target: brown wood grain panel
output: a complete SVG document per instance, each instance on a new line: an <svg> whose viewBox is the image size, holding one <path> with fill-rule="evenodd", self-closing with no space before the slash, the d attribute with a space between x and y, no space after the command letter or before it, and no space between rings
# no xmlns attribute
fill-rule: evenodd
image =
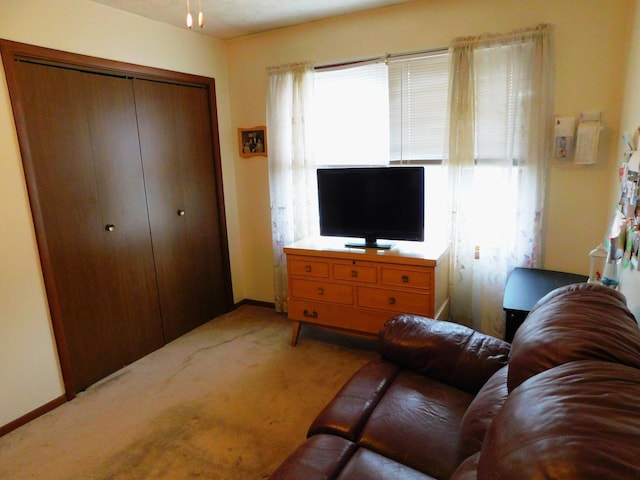
<svg viewBox="0 0 640 480"><path fill-rule="evenodd" d="M211 220L213 226L189 226L187 236L215 237L219 250L211 257L211 263L222 270L211 283L222 286L213 293L206 291L223 307L215 313L231 310L233 303L225 215L214 79L210 78L81 55L0 39L0 48L16 125L47 294L67 397L72 399L85 382L76 380L78 373L88 378L79 352L95 351L95 356L103 355L106 363L123 366L122 354L155 342L159 336L131 319L139 308L159 309L156 291L155 307L144 307L146 294L135 293L141 283L143 290L155 283L155 269L148 269L148 262L139 269L140 249L150 237L148 216L145 212L146 224L131 220L145 210L139 207L140 172L133 174L130 168L141 162L138 145L137 159L129 160L137 129L127 111L123 88L115 88L119 92L115 97L102 89L111 83L65 83L60 91L51 90L46 76L34 75L28 87L36 91L43 104L38 106L30 105L30 91L23 88L19 66L25 63L93 76L129 84L128 89L132 92L134 79L190 86L189 92L197 91L197 105L183 100L171 122L181 138L184 131L197 131L196 137L207 137L187 145L206 145L200 156L201 167L194 168L196 181L213 179L205 195L214 209L194 216ZM80 326L67 323L65 313L74 305L87 320ZM78 347L74 339L79 327L90 330L87 345ZM66 288L67 277L81 277L89 273L93 275L89 281ZM114 331L120 332L116 344L106 346L100 343ZM51 140L49 133L67 135L67 140L60 145ZM53 181L65 179L60 197ZM88 155L93 159L91 164L74 162ZM81 99L91 97L94 103L81 106ZM199 305L207 312L201 315L212 318L211 308ZM109 323L96 321L100 316L109 317ZM37 155L48 158L44 163L34 160ZM107 233L106 224L114 224L115 230ZM65 158L65 162L48 161L57 157ZM60 265L68 271L58 276ZM75 235L65 237L64 231L73 231ZM102 366L103 372L109 373L113 369ZM142 270L142 278L135 275Z"/></svg>
<svg viewBox="0 0 640 480"><path fill-rule="evenodd" d="M46 237L52 272L55 276L55 291L47 293L57 298L72 365L73 388L78 391L162 345L162 341L149 231L144 197L132 91L126 80L56 67L20 62L17 67L21 89L20 98L29 137L29 150L42 218L40 233ZM105 228L106 223L115 223L116 231L108 232ZM118 123L107 120L113 114L118 116Z"/></svg>
<svg viewBox="0 0 640 480"><path fill-rule="evenodd" d="M226 291L223 249L216 198L216 182L207 90L201 88L139 80L135 80L134 85L149 215L165 337L169 341L226 311Z"/></svg>

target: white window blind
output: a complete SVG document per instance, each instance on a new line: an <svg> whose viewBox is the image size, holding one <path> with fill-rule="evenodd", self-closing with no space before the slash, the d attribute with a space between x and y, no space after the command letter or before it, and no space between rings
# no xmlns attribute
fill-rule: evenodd
<svg viewBox="0 0 640 480"><path fill-rule="evenodd" d="M389 92L390 156L391 161L409 161L442 160L447 126L447 110L449 78L448 65L449 55L445 52L418 58L390 60L389 67Z"/></svg>
<svg viewBox="0 0 640 480"><path fill-rule="evenodd" d="M315 161L317 165L337 166L374 165L386 165L389 161L389 125L388 82L387 67L384 62L333 70L319 71L315 72L314 118L315 146Z"/></svg>
<svg viewBox="0 0 640 480"><path fill-rule="evenodd" d="M474 57L476 68L476 117L483 121L478 121L476 126L475 153L476 161L481 163L510 162L517 160L526 145L527 133L524 126L528 123L528 119L524 118L526 98L532 94L527 87L531 73L526 59L531 56L534 46L532 42L515 45L503 45L476 50Z"/></svg>

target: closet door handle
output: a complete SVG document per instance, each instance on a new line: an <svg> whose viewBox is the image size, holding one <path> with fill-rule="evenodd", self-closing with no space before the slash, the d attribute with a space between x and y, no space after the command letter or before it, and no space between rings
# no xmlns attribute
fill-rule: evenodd
<svg viewBox="0 0 640 480"><path fill-rule="evenodd" d="M116 228L115 225L111 224L107 224L105 227L105 230L109 232L111 232L115 231Z"/></svg>
<svg viewBox="0 0 640 480"><path fill-rule="evenodd" d="M180 209L177 211L177 215L180 216L185 216L185 210Z"/></svg>

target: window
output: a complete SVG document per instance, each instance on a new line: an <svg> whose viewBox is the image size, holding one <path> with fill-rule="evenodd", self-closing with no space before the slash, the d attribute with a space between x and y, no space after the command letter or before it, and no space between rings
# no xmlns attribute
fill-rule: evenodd
<svg viewBox="0 0 640 480"><path fill-rule="evenodd" d="M533 55L533 44L527 43L519 46L498 46L480 49L474 53L476 100L476 116L481 120L476 124L475 154L476 162L485 165L506 159L513 159L515 166L526 149L527 136L525 125L528 125L526 106L530 100L531 90L526 87L530 75L528 62L522 60Z"/></svg>
<svg viewBox="0 0 640 480"><path fill-rule="evenodd" d="M552 64L549 26L545 24L507 34L460 38L453 41L448 50L422 55L391 56L384 61L373 62L376 81L364 75L365 65L341 68L344 78L333 78L314 69L305 70L304 88L283 94L270 87L268 117L271 132L284 132L278 149L271 149L270 170L284 170L284 182L276 175L270 176L272 190L279 188L287 193L299 186L304 192L288 196L283 207L271 208L288 215L272 215L291 230L309 225L312 211L317 209L317 197L311 186L315 166L393 164L423 164L426 176L425 237L426 242L443 239L451 222L452 258L459 274L453 279L454 290L458 292L457 315L463 322L499 336L505 317L500 314L501 288L510 268L515 265L537 266L540 258L545 176L553 102ZM285 236L274 235L274 251ZM269 85L279 82L274 70ZM446 152L447 171L441 165ZM293 64L286 71L296 72Z"/></svg>
<svg viewBox="0 0 640 480"><path fill-rule="evenodd" d="M389 93L390 163L402 165L415 164L425 165L425 241L430 242L439 242L446 236L447 214L447 181L446 172L442 165L446 143L449 78L449 56L447 52L440 52L426 56L404 59L391 59L389 63Z"/></svg>
<svg viewBox="0 0 640 480"><path fill-rule="evenodd" d="M519 30L508 34L454 39L450 48L452 64L450 129L452 140L448 154L449 173L452 186L452 238L451 257L457 274L452 278L451 311L456 320L500 338L504 330L503 291L509 272L516 266L538 267L541 256L542 221L544 212L545 173L551 142L549 136L553 113L550 29L546 24L534 28Z"/></svg>
<svg viewBox="0 0 640 480"><path fill-rule="evenodd" d="M440 53L424 57L404 60L391 60L389 64L389 91L390 159L392 163L399 162L406 163L442 162L447 126L448 80L448 53Z"/></svg>
<svg viewBox="0 0 640 480"><path fill-rule="evenodd" d="M389 129L388 124L389 113L387 64L381 62L360 66L315 72L314 117L313 130L315 134L315 164L325 166L383 165L388 164Z"/></svg>
<svg viewBox="0 0 640 480"><path fill-rule="evenodd" d="M393 57L388 60L345 68L315 71L314 114L315 162L319 166L425 165L425 241L439 240L446 232L442 226L446 224L446 177L442 164L446 141L449 77L447 52L440 51L431 54Z"/></svg>
<svg viewBox="0 0 640 480"><path fill-rule="evenodd" d="M315 123L313 128L316 133L316 165L366 165L418 163L439 163L443 160L447 125L447 110L449 81L448 62L448 53L440 51L428 55L416 56L391 57L388 61L315 72Z"/></svg>
<svg viewBox="0 0 640 480"><path fill-rule="evenodd" d="M522 163L526 163L526 143L528 139L526 109L528 89L523 87L528 80L526 65L521 59L532 54L533 44L515 46L497 46L481 49L474 53L475 76L475 111L476 117L474 151L475 165L473 189L474 207L478 213L472 218L476 222L472 229L476 236L474 243L481 248L480 254L502 250L504 246L517 244L517 230L503 226L514 224L519 209L518 192L525 187L517 180L522 173ZM493 212L493 215L481 215L481 212Z"/></svg>

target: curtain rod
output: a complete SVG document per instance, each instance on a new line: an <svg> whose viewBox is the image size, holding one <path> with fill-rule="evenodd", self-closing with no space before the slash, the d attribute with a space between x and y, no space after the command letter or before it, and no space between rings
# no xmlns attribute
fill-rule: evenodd
<svg viewBox="0 0 640 480"><path fill-rule="evenodd" d="M387 54L380 56L353 60L331 64L319 65L314 68L317 71L336 69L348 67L365 65L370 64L404 59L417 58L446 53L448 51L448 47L441 47L439 48L429 49L403 53Z"/></svg>

